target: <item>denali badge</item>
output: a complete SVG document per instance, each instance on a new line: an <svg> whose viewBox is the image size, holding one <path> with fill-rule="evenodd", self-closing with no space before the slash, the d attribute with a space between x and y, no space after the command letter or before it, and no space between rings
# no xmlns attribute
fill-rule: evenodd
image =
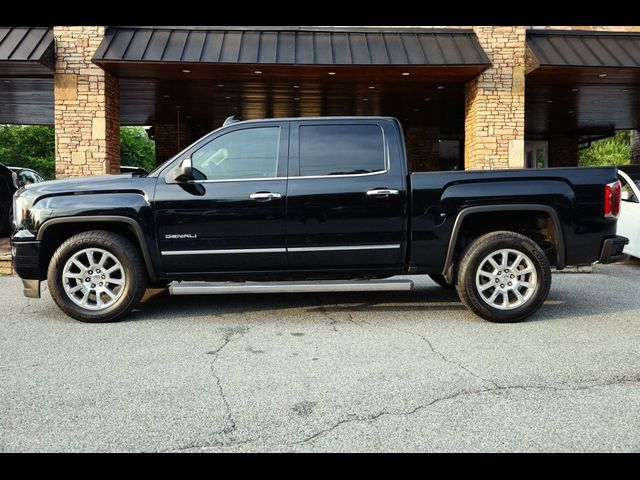
<svg viewBox="0 0 640 480"><path fill-rule="evenodd" d="M197 234L168 234L170 235L165 235L165 239L196 239L198 238Z"/></svg>

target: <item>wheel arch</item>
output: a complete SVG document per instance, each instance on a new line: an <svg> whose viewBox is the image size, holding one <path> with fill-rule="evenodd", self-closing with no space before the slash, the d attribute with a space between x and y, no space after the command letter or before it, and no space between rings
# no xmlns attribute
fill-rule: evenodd
<svg viewBox="0 0 640 480"><path fill-rule="evenodd" d="M466 222L475 215L493 213L497 212L502 213L535 212L539 214L547 215L551 223L553 231L553 241L556 255L555 262L557 269L564 269L566 265L566 260L564 234L558 213L555 209L547 205L539 204L507 204L503 205L492 205L468 207L462 210L458 215L455 220L450 239L444 266L442 273L450 284L453 279L453 269L455 256L460 237Z"/></svg>
<svg viewBox="0 0 640 480"><path fill-rule="evenodd" d="M121 234L130 240L140 249L147 272L151 281L155 282L158 278L144 233L139 223L130 217L122 216L78 216L76 217L62 217L49 220L43 223L38 231L36 240L41 242L41 253L47 261L42 262L48 264L53 253L65 240L78 233L94 230L105 230ZM61 231L68 224L74 227L62 232ZM42 267L46 269L46 264ZM46 243L49 238L50 242Z"/></svg>

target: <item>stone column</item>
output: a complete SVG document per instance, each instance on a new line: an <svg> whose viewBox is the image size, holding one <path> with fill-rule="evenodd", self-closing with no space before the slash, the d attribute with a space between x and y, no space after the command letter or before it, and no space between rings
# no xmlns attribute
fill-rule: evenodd
<svg viewBox="0 0 640 480"><path fill-rule="evenodd" d="M117 173L120 165L120 149L119 131L120 123L118 80L90 61L104 36L105 26L62 26L54 28L56 55L54 96L55 118L56 178L62 178Z"/></svg>
<svg viewBox="0 0 640 480"><path fill-rule="evenodd" d="M465 96L465 169L489 169L524 168L525 98L526 38L526 26L480 26L474 28L479 41L492 63L491 67L466 85Z"/></svg>
<svg viewBox="0 0 640 480"><path fill-rule="evenodd" d="M640 130L630 130L631 154L631 164L640 164Z"/></svg>

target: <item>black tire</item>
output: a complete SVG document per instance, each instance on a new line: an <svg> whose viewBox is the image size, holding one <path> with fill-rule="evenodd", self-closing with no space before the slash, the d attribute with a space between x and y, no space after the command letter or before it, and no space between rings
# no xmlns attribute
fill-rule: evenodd
<svg viewBox="0 0 640 480"><path fill-rule="evenodd" d="M445 278L444 275L440 274L429 274L429 277L437 284L443 288L449 290L454 290L455 286L451 284L448 283Z"/></svg>
<svg viewBox="0 0 640 480"><path fill-rule="evenodd" d="M88 231L73 236L67 240L57 249L52 258L48 270L48 284L49 290L56 304L69 316L82 322L91 323L101 323L117 321L123 317L139 304L145 292L147 283L147 273L139 249L124 237L107 231ZM102 310L95 311L84 308L74 303L65 292L62 275L65 264L75 254L87 248L100 248L112 254L121 264L125 273L124 291L113 305Z"/></svg>
<svg viewBox="0 0 640 480"><path fill-rule="evenodd" d="M482 236L473 241L464 252L460 262L456 285L456 289L463 304L478 316L492 322L501 323L515 323L525 320L537 311L547 298L551 284L551 270L548 259L542 249L531 239L521 234L505 231L497 231ZM493 307L483 300L476 284L476 275L484 259L492 253L502 249L509 249L524 253L535 267L536 275L536 286L531 297L524 304L509 310L503 310Z"/></svg>

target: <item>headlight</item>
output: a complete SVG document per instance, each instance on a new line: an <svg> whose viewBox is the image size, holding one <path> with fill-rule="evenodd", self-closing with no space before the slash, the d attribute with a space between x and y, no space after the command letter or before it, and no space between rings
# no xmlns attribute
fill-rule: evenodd
<svg viewBox="0 0 640 480"><path fill-rule="evenodd" d="M14 230L18 229L28 217L29 211L32 205L33 198L31 196L23 195L19 193L16 193L13 198L13 224Z"/></svg>

